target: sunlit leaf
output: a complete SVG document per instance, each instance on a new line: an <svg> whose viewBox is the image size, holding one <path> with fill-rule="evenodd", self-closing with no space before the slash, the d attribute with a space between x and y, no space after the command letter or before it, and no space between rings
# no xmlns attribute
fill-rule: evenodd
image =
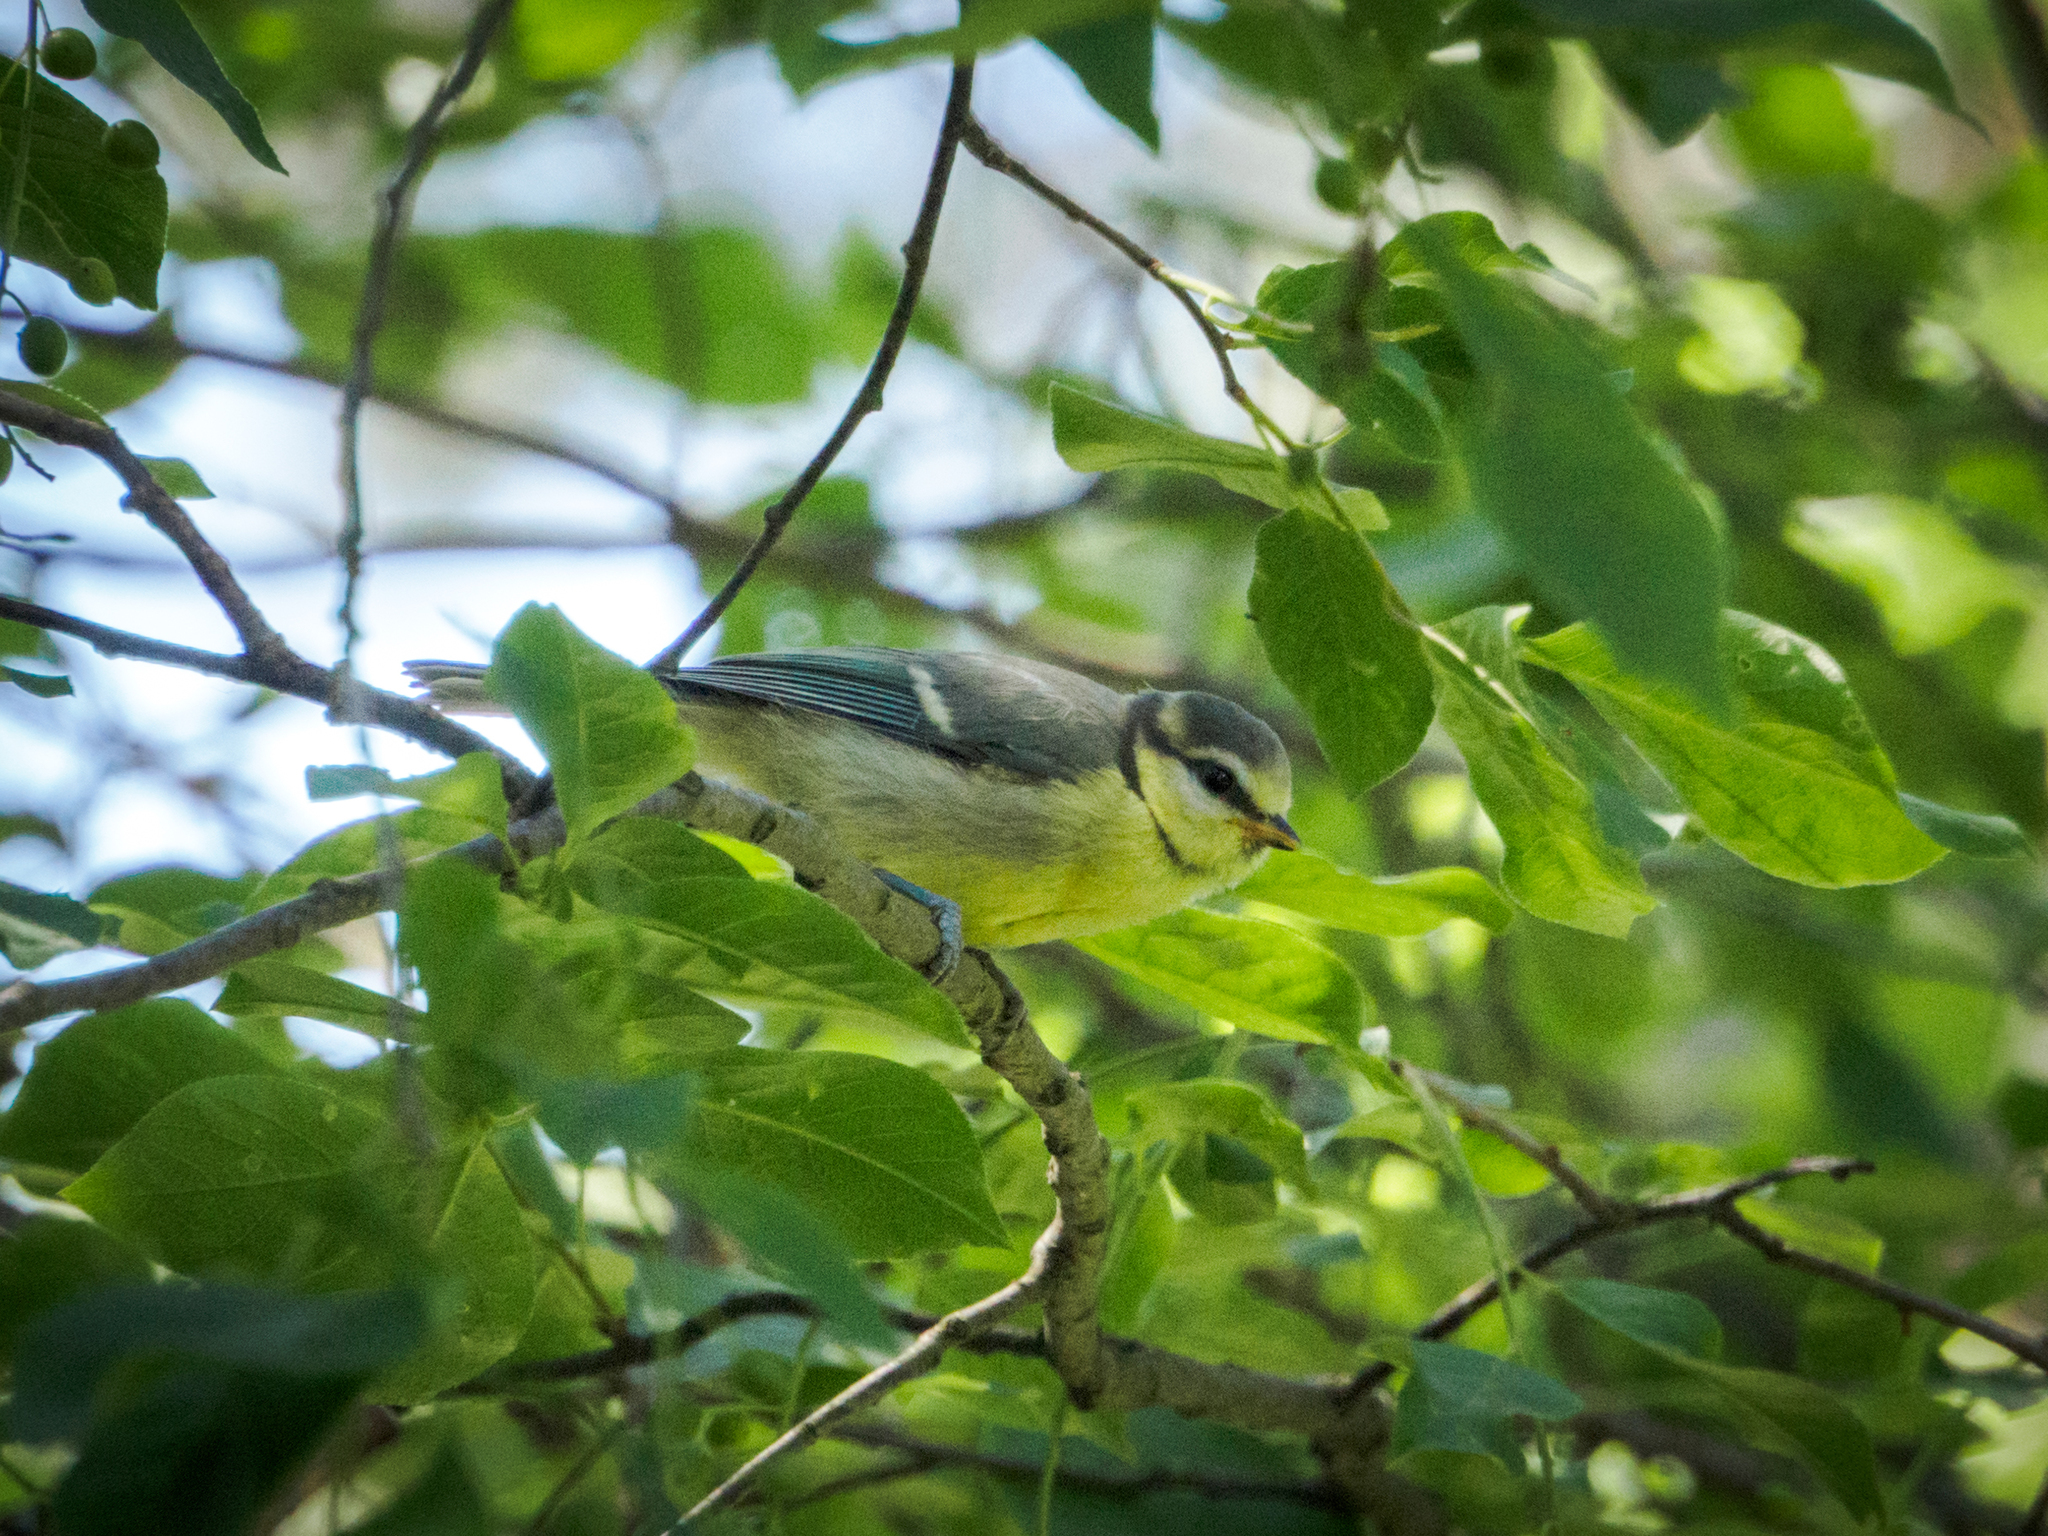
<svg viewBox="0 0 2048 1536"><path fill-rule="evenodd" d="M1252 877L1233 888L1233 895L1298 912L1330 927L1385 936L1406 936L1427 933L1454 919L1464 918L1496 931L1507 926L1513 915L1511 907L1478 872L1457 866L1421 870L1399 876L1369 877L1346 870L1312 853L1275 851Z"/></svg>
<svg viewBox="0 0 2048 1536"><path fill-rule="evenodd" d="M328 767L310 767L305 771L309 799L329 800L369 794L418 802L424 808L472 823L479 830L505 835L507 815L502 772L496 759L486 752L466 753L447 769L403 779L393 779L387 771L363 764Z"/></svg>
<svg viewBox="0 0 2048 1536"><path fill-rule="evenodd" d="M1262 1158L1273 1171L1300 1190L1308 1188L1308 1173L1301 1130L1278 1113L1262 1093L1242 1083L1202 1079L1146 1086L1131 1093L1126 1102L1133 1119L1136 1144L1142 1146L1160 1138L1212 1134L1230 1137Z"/></svg>

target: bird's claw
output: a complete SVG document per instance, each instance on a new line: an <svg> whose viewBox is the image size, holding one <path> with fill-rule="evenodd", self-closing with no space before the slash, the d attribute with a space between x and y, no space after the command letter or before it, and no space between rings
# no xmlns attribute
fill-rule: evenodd
<svg viewBox="0 0 2048 1536"><path fill-rule="evenodd" d="M932 916L938 931L939 947L932 956L915 968L934 986L941 985L956 969L964 954L964 932L962 916L958 905L950 899L932 892L887 870L878 868L874 872L885 884L919 904Z"/></svg>

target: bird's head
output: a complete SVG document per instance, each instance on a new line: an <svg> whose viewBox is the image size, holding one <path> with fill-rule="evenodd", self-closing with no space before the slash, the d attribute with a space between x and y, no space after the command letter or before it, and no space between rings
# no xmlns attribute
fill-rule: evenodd
<svg viewBox="0 0 2048 1536"><path fill-rule="evenodd" d="M1124 774L1147 804L1178 863L1229 885L1249 876L1271 848L1296 849L1301 842L1284 817L1291 803L1291 769L1284 745L1269 726L1233 702L1202 692L1150 693L1134 697Z"/></svg>

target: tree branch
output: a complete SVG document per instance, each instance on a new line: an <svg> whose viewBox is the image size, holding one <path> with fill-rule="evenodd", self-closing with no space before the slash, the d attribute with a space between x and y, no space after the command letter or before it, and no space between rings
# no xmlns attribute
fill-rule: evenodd
<svg viewBox="0 0 2048 1536"><path fill-rule="evenodd" d="M106 464L127 487L122 506L138 512L178 548L200 582L228 619L250 658L274 662L298 659L249 598L223 557L112 428L79 418L0 389L0 422L36 433L50 441L83 449Z"/></svg>
<svg viewBox="0 0 2048 1536"><path fill-rule="evenodd" d="M343 673L350 672L358 632L355 612L364 525L359 456L361 407L370 388L375 342L383 324L397 253L415 186L433 157L447 112L471 84L495 36L513 8L514 0L484 0L475 14L455 62L409 131L405 156L381 197L352 343L350 371L343 387L340 417L340 475L344 500L344 518L338 549L344 568L344 591L338 615L344 631Z"/></svg>
<svg viewBox="0 0 2048 1536"><path fill-rule="evenodd" d="M1260 425L1271 430L1270 419L1251 397L1239 379L1231 359L1229 340L1190 292L1170 274L1163 262L1111 225L1051 185L1014 158L992 138L978 120L970 119L960 143L982 165L1018 183L1073 221L1094 232L1169 291L1197 325L1215 357L1227 396Z"/></svg>
<svg viewBox="0 0 2048 1536"><path fill-rule="evenodd" d="M120 630L0 593L0 616L84 640L104 656L155 662L262 687L324 706L331 720L368 723L455 758L471 752L487 752L498 762L509 799L517 800L535 780L526 766L493 742L420 701L360 684L351 691L351 711L345 715L336 703L336 676L288 650L276 654L235 656L183 646Z"/></svg>
<svg viewBox="0 0 2048 1536"><path fill-rule="evenodd" d="M957 148L968 123L974 65L971 57L955 60L947 103L918 215L904 250L905 270L887 326L863 383L829 438L782 496L766 510L762 532L724 585L680 636L647 663L650 670L671 671L694 644L720 619L777 541L803 503L867 416L882 409L884 388L902 350L925 277Z"/></svg>

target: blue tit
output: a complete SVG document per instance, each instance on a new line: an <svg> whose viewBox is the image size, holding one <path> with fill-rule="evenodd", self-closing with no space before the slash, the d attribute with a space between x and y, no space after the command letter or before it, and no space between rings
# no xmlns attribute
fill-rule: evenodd
<svg viewBox="0 0 2048 1536"><path fill-rule="evenodd" d="M1079 936L1144 922L1243 881L1273 849L1300 846L1285 817L1291 802L1291 771L1284 745L1267 724L1228 700L1202 692L1120 692L1052 665L992 654L846 647L730 656L662 678L698 738L700 766L813 816L851 854L958 906L967 943L1001 947ZM407 668L445 709L488 710L479 667L421 662Z"/></svg>

